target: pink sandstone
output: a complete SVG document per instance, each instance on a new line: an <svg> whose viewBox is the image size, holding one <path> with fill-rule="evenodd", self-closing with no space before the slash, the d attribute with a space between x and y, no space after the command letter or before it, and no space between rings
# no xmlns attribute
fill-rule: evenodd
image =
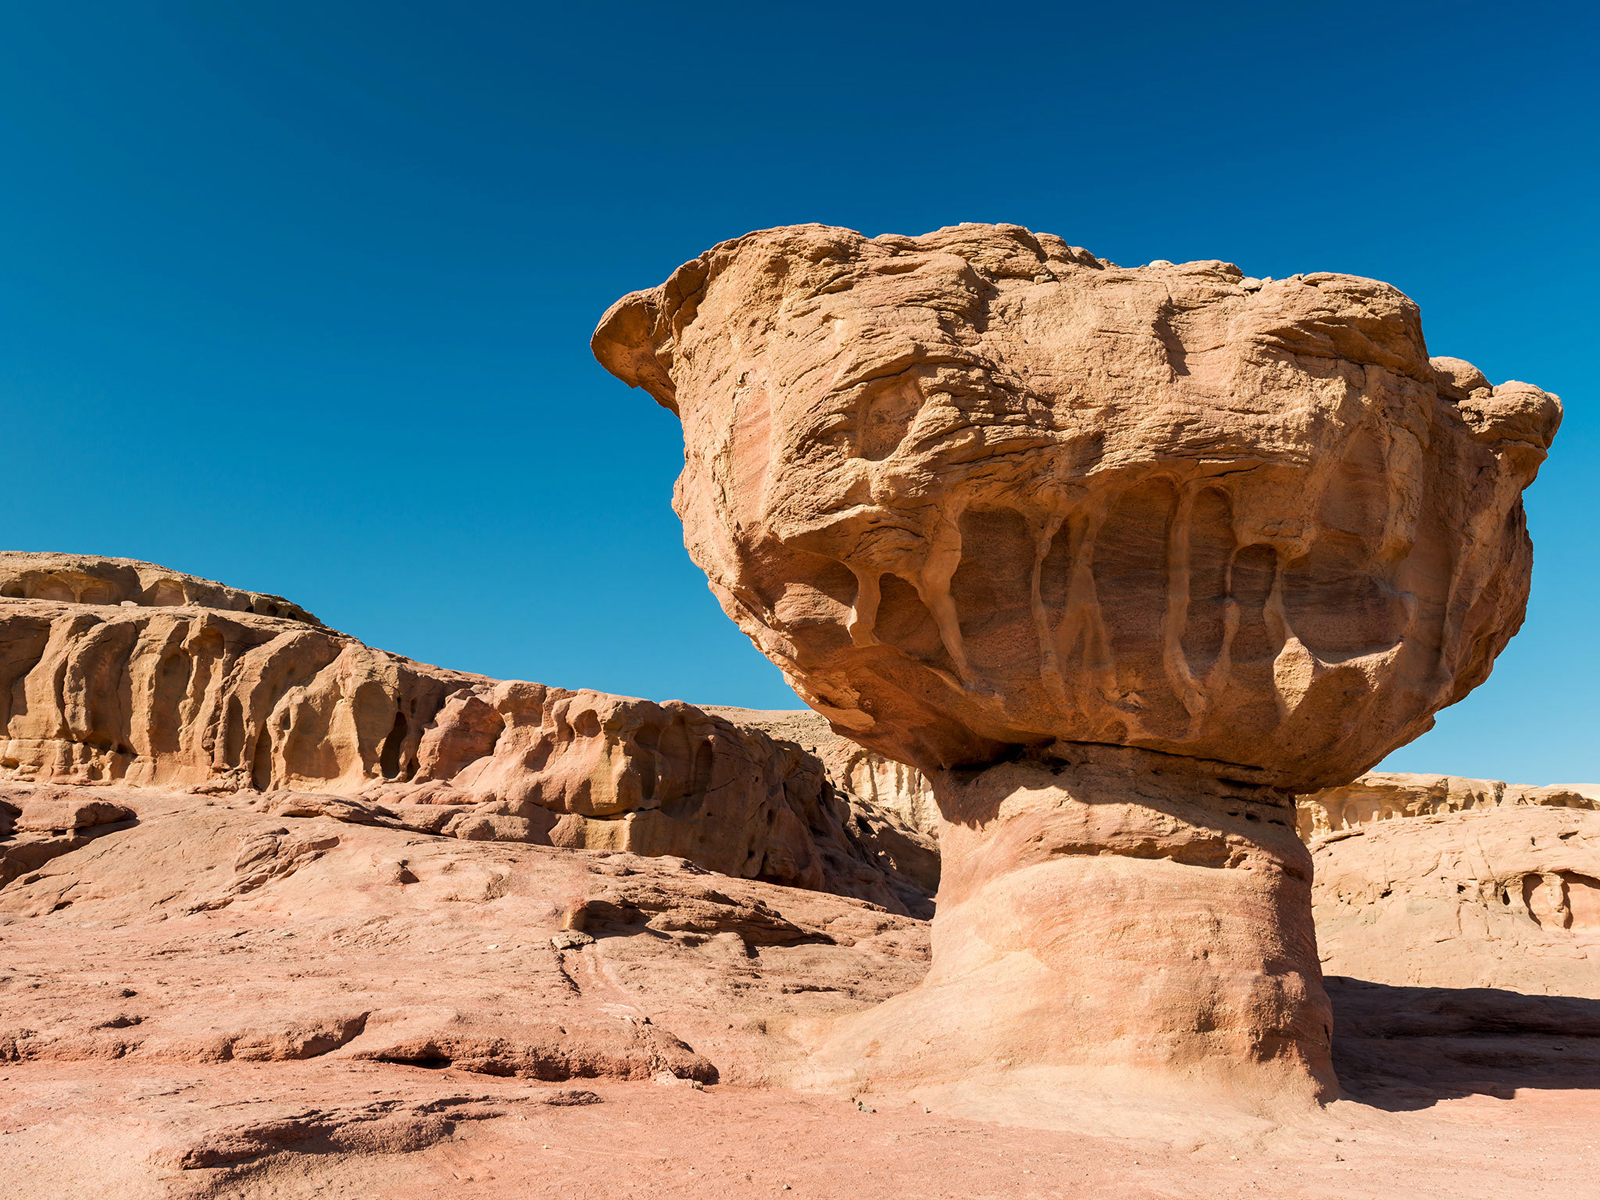
<svg viewBox="0 0 1600 1200"><path fill-rule="evenodd" d="M839 1032L818 1063L840 1085L919 1090L1075 1084L1233 1096L1254 1104L1331 1095L1330 1023L1311 923L1311 859L1294 833L1293 794L1343 784L1431 726L1434 713L1478 685L1523 618L1532 559L1521 503L1560 421L1558 400L1525 383L1493 385L1465 361L1427 356L1417 307L1392 286L1325 272L1266 282L1217 260L1122 269L1060 239L1013 226L961 225L914 239L811 225L761 231L717 246L607 311L591 342L600 363L680 416L686 459L674 498L689 549L728 613L839 733L929 776L942 813L943 875L931 973L921 985Z"/></svg>

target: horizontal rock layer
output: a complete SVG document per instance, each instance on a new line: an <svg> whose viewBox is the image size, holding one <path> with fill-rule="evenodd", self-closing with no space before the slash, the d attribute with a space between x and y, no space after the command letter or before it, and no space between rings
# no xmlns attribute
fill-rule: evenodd
<svg viewBox="0 0 1600 1200"><path fill-rule="evenodd" d="M1083 749L1077 762L1021 760L972 772L942 772L933 778L944 820L940 845L944 859L929 974L918 987L842 1027L818 1055L819 1078L871 1090L933 1097L989 1087L1048 1105L1064 1094L1107 1088L1272 1107L1336 1094L1329 1055L1331 1017L1321 983L1312 918L1310 857L1293 832L1293 815L1270 788L1246 785L1222 787L1181 760L1125 748Z"/></svg>
<svg viewBox="0 0 1600 1200"><path fill-rule="evenodd" d="M1600 809L1600 786L1589 784L1534 786L1445 775L1372 772L1344 785L1297 798L1298 832L1306 840L1379 821L1503 806L1526 806L1583 809Z"/></svg>
<svg viewBox="0 0 1600 1200"><path fill-rule="evenodd" d="M53 600L59 602L146 607L180 607L193 606L283 618L320 626L321 622L306 610L280 596L246 591L141 561L66 554L0 551L0 598Z"/></svg>

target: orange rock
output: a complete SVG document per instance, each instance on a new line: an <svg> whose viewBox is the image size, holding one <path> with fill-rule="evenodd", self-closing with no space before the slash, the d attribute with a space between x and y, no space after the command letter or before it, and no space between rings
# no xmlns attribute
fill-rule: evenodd
<svg viewBox="0 0 1600 1200"><path fill-rule="evenodd" d="M928 775L943 814L944 878L930 981L838 1038L836 1069L907 1088L1009 1073L1049 1087L1098 1079L1264 1096L1332 1094L1327 1009L1314 952L1307 859L1293 837L1293 793L1342 784L1430 726L1435 712L1479 684L1523 617L1532 560L1520 502L1560 422L1557 399L1522 383L1493 386L1459 359L1429 360L1415 304L1379 281L1323 273L1259 282L1218 261L1122 269L1058 238L1013 226L964 225L909 239L810 225L762 231L720 245L607 311L591 343L602 365L680 415L687 452L674 498L690 551L727 611L836 731Z"/></svg>
<svg viewBox="0 0 1600 1200"><path fill-rule="evenodd" d="M398 825L470 840L509 841L682 857L723 873L857 896L900 912L925 912L938 874L932 840L840 790L817 758L798 746L677 701L655 702L449 671L378 650L322 625L298 606L130 560L0 552L0 779L174 788L217 797L245 790L269 794L268 810L287 816L322 814L357 823ZM68 830L110 819L41 810L16 823L21 831ZM7 872L34 869L47 847L3 848Z"/></svg>
<svg viewBox="0 0 1600 1200"><path fill-rule="evenodd" d="M15 823L15 829L20 832L66 832L131 819L136 814L125 805L76 796L65 799L37 799L25 804Z"/></svg>

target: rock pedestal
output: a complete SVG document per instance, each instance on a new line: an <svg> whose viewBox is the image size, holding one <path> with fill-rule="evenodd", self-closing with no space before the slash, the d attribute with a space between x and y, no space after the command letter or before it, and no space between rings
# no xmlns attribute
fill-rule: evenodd
<svg viewBox="0 0 1600 1200"><path fill-rule="evenodd" d="M941 811L944 873L933 930L933 966L924 983L849 1024L818 1055L821 1070L861 1090L916 1092L955 1081L993 1083L1048 1072L1057 1082L1114 1083L1122 1090L1226 1091L1258 1103L1284 1094L1327 1099L1336 1089L1329 1056L1331 1013L1323 992L1312 919L1310 854L1293 832L1293 810L1273 788L1221 780L1182 761L1118 747L1077 752L1071 761L1024 760L935 776Z"/></svg>
<svg viewBox="0 0 1600 1200"><path fill-rule="evenodd" d="M1328 1093L1328 1006L1318 981L1304 852L1293 842L1292 795L1345 783L1433 725L1433 714L1480 683L1523 618L1532 562L1521 503L1560 421L1559 401L1527 383L1493 385L1466 361L1428 357L1415 304L1381 282L1322 272L1264 281L1217 260L1122 269L1060 239L1011 226L964 225L909 239L811 225L763 231L718 246L609 310L592 340L599 361L681 417L686 459L674 499L689 549L727 611L837 732L931 777L946 826L933 970L926 984L838 1036L827 1055L870 1077L953 1081L983 1070L1045 1071L1062 1080L1137 1076L1259 1093Z"/></svg>

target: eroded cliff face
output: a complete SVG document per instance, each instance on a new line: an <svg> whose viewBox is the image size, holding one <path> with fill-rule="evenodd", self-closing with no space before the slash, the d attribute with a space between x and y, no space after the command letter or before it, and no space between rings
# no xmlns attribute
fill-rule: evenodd
<svg viewBox="0 0 1600 1200"><path fill-rule="evenodd" d="M167 607L189 606L283 618L321 627L321 622L306 610L280 596L242 590L142 561L69 554L0 551L0 598L48 600L67 603Z"/></svg>
<svg viewBox="0 0 1600 1200"><path fill-rule="evenodd" d="M592 343L600 362L680 415L687 453L675 500L691 553L732 616L816 709L863 746L927 770L993 761L1018 745L1121 744L1218 762L1299 792L1345 782L1430 726L1433 712L1474 688L1522 619L1532 561L1520 502L1560 421L1557 400L1522 382L1494 386L1465 361L1428 357L1415 304L1378 281L1321 272L1266 282L1217 260L1123 269L1054 237L1011 226L961 225L912 239L811 225L761 231L714 247L655 288L625 297L604 316Z"/></svg>
<svg viewBox="0 0 1600 1200"><path fill-rule="evenodd" d="M819 760L798 747L676 701L666 704L447 671L380 651L321 625L288 601L239 592L144 563L0 554L0 779L343 797L382 807L416 828L474 839L507 840L680 856L727 874L861 896L899 911L924 908L938 875L929 876L926 839L836 789ZM897 870L895 857L922 880Z"/></svg>
<svg viewBox="0 0 1600 1200"><path fill-rule="evenodd" d="M1345 785L1298 798L1298 833L1305 840L1381 821L1505 806L1600 809L1600 786L1584 784L1533 786L1445 775L1371 772Z"/></svg>
<svg viewBox="0 0 1600 1200"><path fill-rule="evenodd" d="M1492 988L1532 994L1600 998L1600 813L1583 808L1507 803L1465 810L1378 821L1321 836L1312 841L1318 935L1326 971L1378 984L1440 988Z"/></svg>
<svg viewBox="0 0 1600 1200"><path fill-rule="evenodd" d="M908 764L889 759L834 731L825 717L812 710L757 710L729 707L716 707L707 709L745 726L758 728L777 738L795 742L819 758L837 784L875 809L891 813L903 823L935 840L939 833L939 814L931 783L923 772Z"/></svg>

